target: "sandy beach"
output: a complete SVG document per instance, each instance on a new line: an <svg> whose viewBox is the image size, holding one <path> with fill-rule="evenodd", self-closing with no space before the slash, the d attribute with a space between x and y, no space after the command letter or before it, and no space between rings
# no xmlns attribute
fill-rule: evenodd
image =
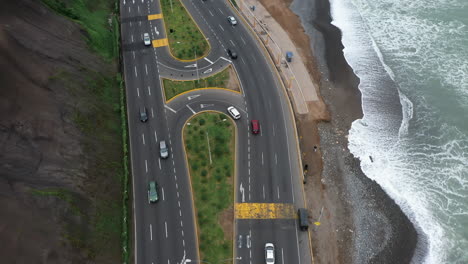
<svg viewBox="0 0 468 264"><path fill-rule="evenodd" d="M378 184L366 177L361 170L359 161L349 152L347 136L352 122L362 117L361 96L358 86L360 81L355 75L343 56L340 30L331 24L329 0L294 1L290 0L259 0L288 33L303 58L307 58L307 68L314 80L319 83L321 98L325 104L319 102L308 106L313 111L308 115L296 115L303 159L303 164L307 164L306 193L311 214L311 222L316 223L311 227L311 232L315 263L410 263L417 243L418 237L412 224L395 203L382 189Z"/></svg>

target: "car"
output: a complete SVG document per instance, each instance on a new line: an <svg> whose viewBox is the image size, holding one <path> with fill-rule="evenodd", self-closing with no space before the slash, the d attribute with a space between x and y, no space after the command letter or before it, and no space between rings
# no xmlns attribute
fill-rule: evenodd
<svg viewBox="0 0 468 264"><path fill-rule="evenodd" d="M237 59L237 54L234 50L230 49L227 49L227 52L230 58L233 59Z"/></svg>
<svg viewBox="0 0 468 264"><path fill-rule="evenodd" d="M164 141L160 141L160 157L164 159L167 158L168 158L168 149L165 141L163 140Z"/></svg>
<svg viewBox="0 0 468 264"><path fill-rule="evenodd" d="M145 46L147 46L151 45L151 41L148 33L144 33L143 38Z"/></svg>
<svg viewBox="0 0 468 264"><path fill-rule="evenodd" d="M156 203L159 199L158 193L157 190L157 185L156 181L150 181L148 185L148 199L149 203Z"/></svg>
<svg viewBox="0 0 468 264"><path fill-rule="evenodd" d="M275 264L275 249L273 244L271 243L266 243L265 246L265 260L266 264Z"/></svg>
<svg viewBox="0 0 468 264"><path fill-rule="evenodd" d="M240 119L241 116L240 113L235 107L231 106L227 108L228 113L236 120Z"/></svg>
<svg viewBox="0 0 468 264"><path fill-rule="evenodd" d="M139 112L140 116L140 121L144 123L145 122L147 122L148 118L146 107L141 107Z"/></svg>
<svg viewBox="0 0 468 264"><path fill-rule="evenodd" d="M309 225L308 218L308 213L307 209L303 208L299 208L298 211L299 226L302 231L304 231L308 230Z"/></svg>
<svg viewBox="0 0 468 264"><path fill-rule="evenodd" d="M253 135L254 134L258 134L260 131L260 125L258 120L251 120L251 126Z"/></svg>
<svg viewBox="0 0 468 264"><path fill-rule="evenodd" d="M233 16L228 16L227 18L229 22L232 26L237 25L237 21L236 20Z"/></svg>

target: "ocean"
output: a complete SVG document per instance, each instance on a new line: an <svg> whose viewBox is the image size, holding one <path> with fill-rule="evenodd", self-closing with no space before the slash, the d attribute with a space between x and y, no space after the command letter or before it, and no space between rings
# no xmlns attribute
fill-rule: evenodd
<svg viewBox="0 0 468 264"><path fill-rule="evenodd" d="M380 184L383 188L397 203L414 224L421 236L413 262L433 264L448 263L468 263L468 25L468 0L331 0L332 23L342 30L345 58L361 81L359 88L362 94L363 118L353 123L349 135L349 149L360 160L362 169L367 176ZM395 83L398 90L397 96L400 104L395 105L393 96L388 84L390 79Z"/></svg>

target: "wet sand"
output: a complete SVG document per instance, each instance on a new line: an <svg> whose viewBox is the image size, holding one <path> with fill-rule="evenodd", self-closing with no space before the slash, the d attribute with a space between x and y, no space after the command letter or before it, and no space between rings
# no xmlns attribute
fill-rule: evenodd
<svg viewBox="0 0 468 264"><path fill-rule="evenodd" d="M418 237L412 224L395 203L381 188L378 184L366 177L361 170L359 161L349 152L347 136L352 122L362 117L361 96L358 86L359 82L343 56L340 31L331 24L329 0L297 0L291 5L292 0L259 0L288 33L300 51L300 55L309 59L308 70L316 81L320 83L320 94L326 105L326 109L319 103L308 105L313 111L307 116L296 115L303 163L308 165L305 188L312 222L311 233L315 263L410 263ZM290 5L295 14L288 9Z"/></svg>

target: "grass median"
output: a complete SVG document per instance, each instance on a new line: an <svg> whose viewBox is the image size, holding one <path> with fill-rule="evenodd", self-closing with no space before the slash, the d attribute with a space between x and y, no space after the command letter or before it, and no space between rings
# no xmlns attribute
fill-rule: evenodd
<svg viewBox="0 0 468 264"><path fill-rule="evenodd" d="M230 118L223 114L219 113L206 112L197 115L189 120L183 132L194 196L198 225L200 259L205 262L218 263L222 260L232 259L233 207L233 187L235 146L234 127Z"/></svg>
<svg viewBox="0 0 468 264"><path fill-rule="evenodd" d="M167 101L180 94L188 91L196 89L209 88L220 88L227 89L239 92L240 88L239 82L237 76L235 72L231 66L218 73L209 77L198 80L186 81L179 81L168 79L163 79L163 84L166 101Z"/></svg>
<svg viewBox="0 0 468 264"><path fill-rule="evenodd" d="M190 16L180 0L162 0L160 1L166 29L166 33L168 38L171 53L175 58L183 60L193 60L206 54L207 54L210 48L208 43L204 36L196 25L191 16Z"/></svg>

